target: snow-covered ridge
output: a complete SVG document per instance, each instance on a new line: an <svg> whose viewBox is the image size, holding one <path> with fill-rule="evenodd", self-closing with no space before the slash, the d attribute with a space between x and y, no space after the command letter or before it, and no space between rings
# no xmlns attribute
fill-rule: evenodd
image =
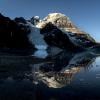
<svg viewBox="0 0 100 100"><path fill-rule="evenodd" d="M63 14L59 13L50 13L50 15L49 13L47 17L45 17L40 23L39 22L37 26L40 28L42 28L49 22L50 22L59 28L68 32L76 33L81 34L82 34L84 33L71 22L70 18Z"/></svg>

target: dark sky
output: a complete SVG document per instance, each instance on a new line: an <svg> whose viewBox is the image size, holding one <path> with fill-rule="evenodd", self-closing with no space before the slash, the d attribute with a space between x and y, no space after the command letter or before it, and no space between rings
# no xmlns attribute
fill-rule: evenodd
<svg viewBox="0 0 100 100"><path fill-rule="evenodd" d="M37 15L41 17L42 18L46 16L48 14L54 12L58 12L63 13L70 17L73 22L83 30L84 30L90 34L99 41L100 41L100 33L99 29L100 25L100 0L0 0L0 10L5 16L9 16L9 17L13 18L17 16L22 16L28 19L32 17L33 16Z"/></svg>

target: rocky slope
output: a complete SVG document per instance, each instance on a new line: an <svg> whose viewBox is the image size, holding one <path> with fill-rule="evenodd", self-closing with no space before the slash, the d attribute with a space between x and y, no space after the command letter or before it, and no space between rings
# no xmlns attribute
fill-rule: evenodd
<svg viewBox="0 0 100 100"><path fill-rule="evenodd" d="M54 13L50 14L42 20L37 16L33 17L29 20L26 20L22 17L17 17L14 19L13 20L0 14L0 50L5 49L9 49L13 51L13 48L15 52L15 49L20 50L18 49L27 50L25 51L29 50L42 49L46 50L50 47L57 47L57 48L69 50L74 51L78 51L88 49L89 47L93 47L93 46L97 45L97 44L93 38L88 34L82 31L74 25L66 15L59 13Z"/></svg>
<svg viewBox="0 0 100 100"><path fill-rule="evenodd" d="M85 49L89 47L94 46L96 43L94 39L88 34L87 33L82 31L74 25L68 17L63 14L59 13L51 13L53 14L49 14L46 18L45 16L44 20L37 24L39 25L37 25L40 29L41 27L41 32L44 33L53 34L53 38L55 33L55 36L59 30L63 32L61 33L62 32L58 32L62 35L62 33L66 35L66 37L67 37L69 38L65 40L67 40L65 43L67 47L68 45L68 44L72 46L73 48L76 47ZM65 39L63 37L61 41L64 43ZM56 43L59 44L61 43ZM70 42L72 43L69 43Z"/></svg>

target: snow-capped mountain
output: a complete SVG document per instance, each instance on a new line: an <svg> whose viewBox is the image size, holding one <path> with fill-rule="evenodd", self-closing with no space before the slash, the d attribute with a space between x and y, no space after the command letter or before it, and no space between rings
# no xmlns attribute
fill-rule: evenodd
<svg viewBox="0 0 100 100"><path fill-rule="evenodd" d="M82 31L74 25L71 21L66 15L59 13L52 13L50 14L42 20L41 20L39 16L35 16L30 19L31 20L26 20L22 17L17 17L13 20L0 14L0 46L1 50L2 48L6 49L6 48L11 50L14 49L21 49L25 50L25 49L29 50L31 49L35 50L42 49L46 50L50 47L56 47L62 49L74 51L78 51L88 49L89 47L93 47L93 46L97 45L97 44L93 38L88 34L87 33Z"/></svg>
<svg viewBox="0 0 100 100"><path fill-rule="evenodd" d="M70 18L63 14L59 13L52 13L48 14L48 16L44 18L42 22L37 25L40 27L44 27L45 24L49 22L50 22L54 25L61 29L63 29L68 32L80 34L84 33L83 32L71 22Z"/></svg>
<svg viewBox="0 0 100 100"><path fill-rule="evenodd" d="M60 13L54 13L50 14L46 17L39 23L38 24L37 26L42 30L44 31L45 29L45 33L51 34L55 34L53 33L57 34L57 29L61 31L62 31L64 35L65 33L68 38L71 43L75 45L74 46L80 47L84 49L85 48L91 47L91 46L95 45L95 40L87 33L83 31L82 31L72 23L70 19L65 15ZM51 25L53 28L50 29ZM68 45L67 42L66 43L65 41L66 45ZM55 26L56 28L56 29L54 28ZM61 32L59 33L63 34Z"/></svg>

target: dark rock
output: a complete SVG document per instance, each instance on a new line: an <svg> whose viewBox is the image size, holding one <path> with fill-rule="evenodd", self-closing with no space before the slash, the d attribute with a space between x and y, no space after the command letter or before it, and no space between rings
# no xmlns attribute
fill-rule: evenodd
<svg viewBox="0 0 100 100"><path fill-rule="evenodd" d="M26 20L22 17L17 17L13 20L15 20L15 22L20 23L27 24Z"/></svg>
<svg viewBox="0 0 100 100"><path fill-rule="evenodd" d="M28 26L24 24L26 24L26 23L25 19L21 17L19 18L15 18L15 21L10 19L11 18L5 17L1 14L0 15L0 48L8 48L12 49L10 48L15 49L31 49L35 47L29 42L28 35L30 32L30 30ZM20 24L21 23L23 24Z"/></svg>
<svg viewBox="0 0 100 100"><path fill-rule="evenodd" d="M67 35L68 34L66 34L59 29L51 23L49 22L45 27L41 29L41 34L45 35L44 36L44 40L48 43L47 44L51 46L56 46L63 49L74 50L75 52L77 48L78 51L80 49L81 51L81 48L77 46L76 46L72 43Z"/></svg>
<svg viewBox="0 0 100 100"><path fill-rule="evenodd" d="M34 25L36 25L40 20L39 16L33 16L30 20L30 22Z"/></svg>

